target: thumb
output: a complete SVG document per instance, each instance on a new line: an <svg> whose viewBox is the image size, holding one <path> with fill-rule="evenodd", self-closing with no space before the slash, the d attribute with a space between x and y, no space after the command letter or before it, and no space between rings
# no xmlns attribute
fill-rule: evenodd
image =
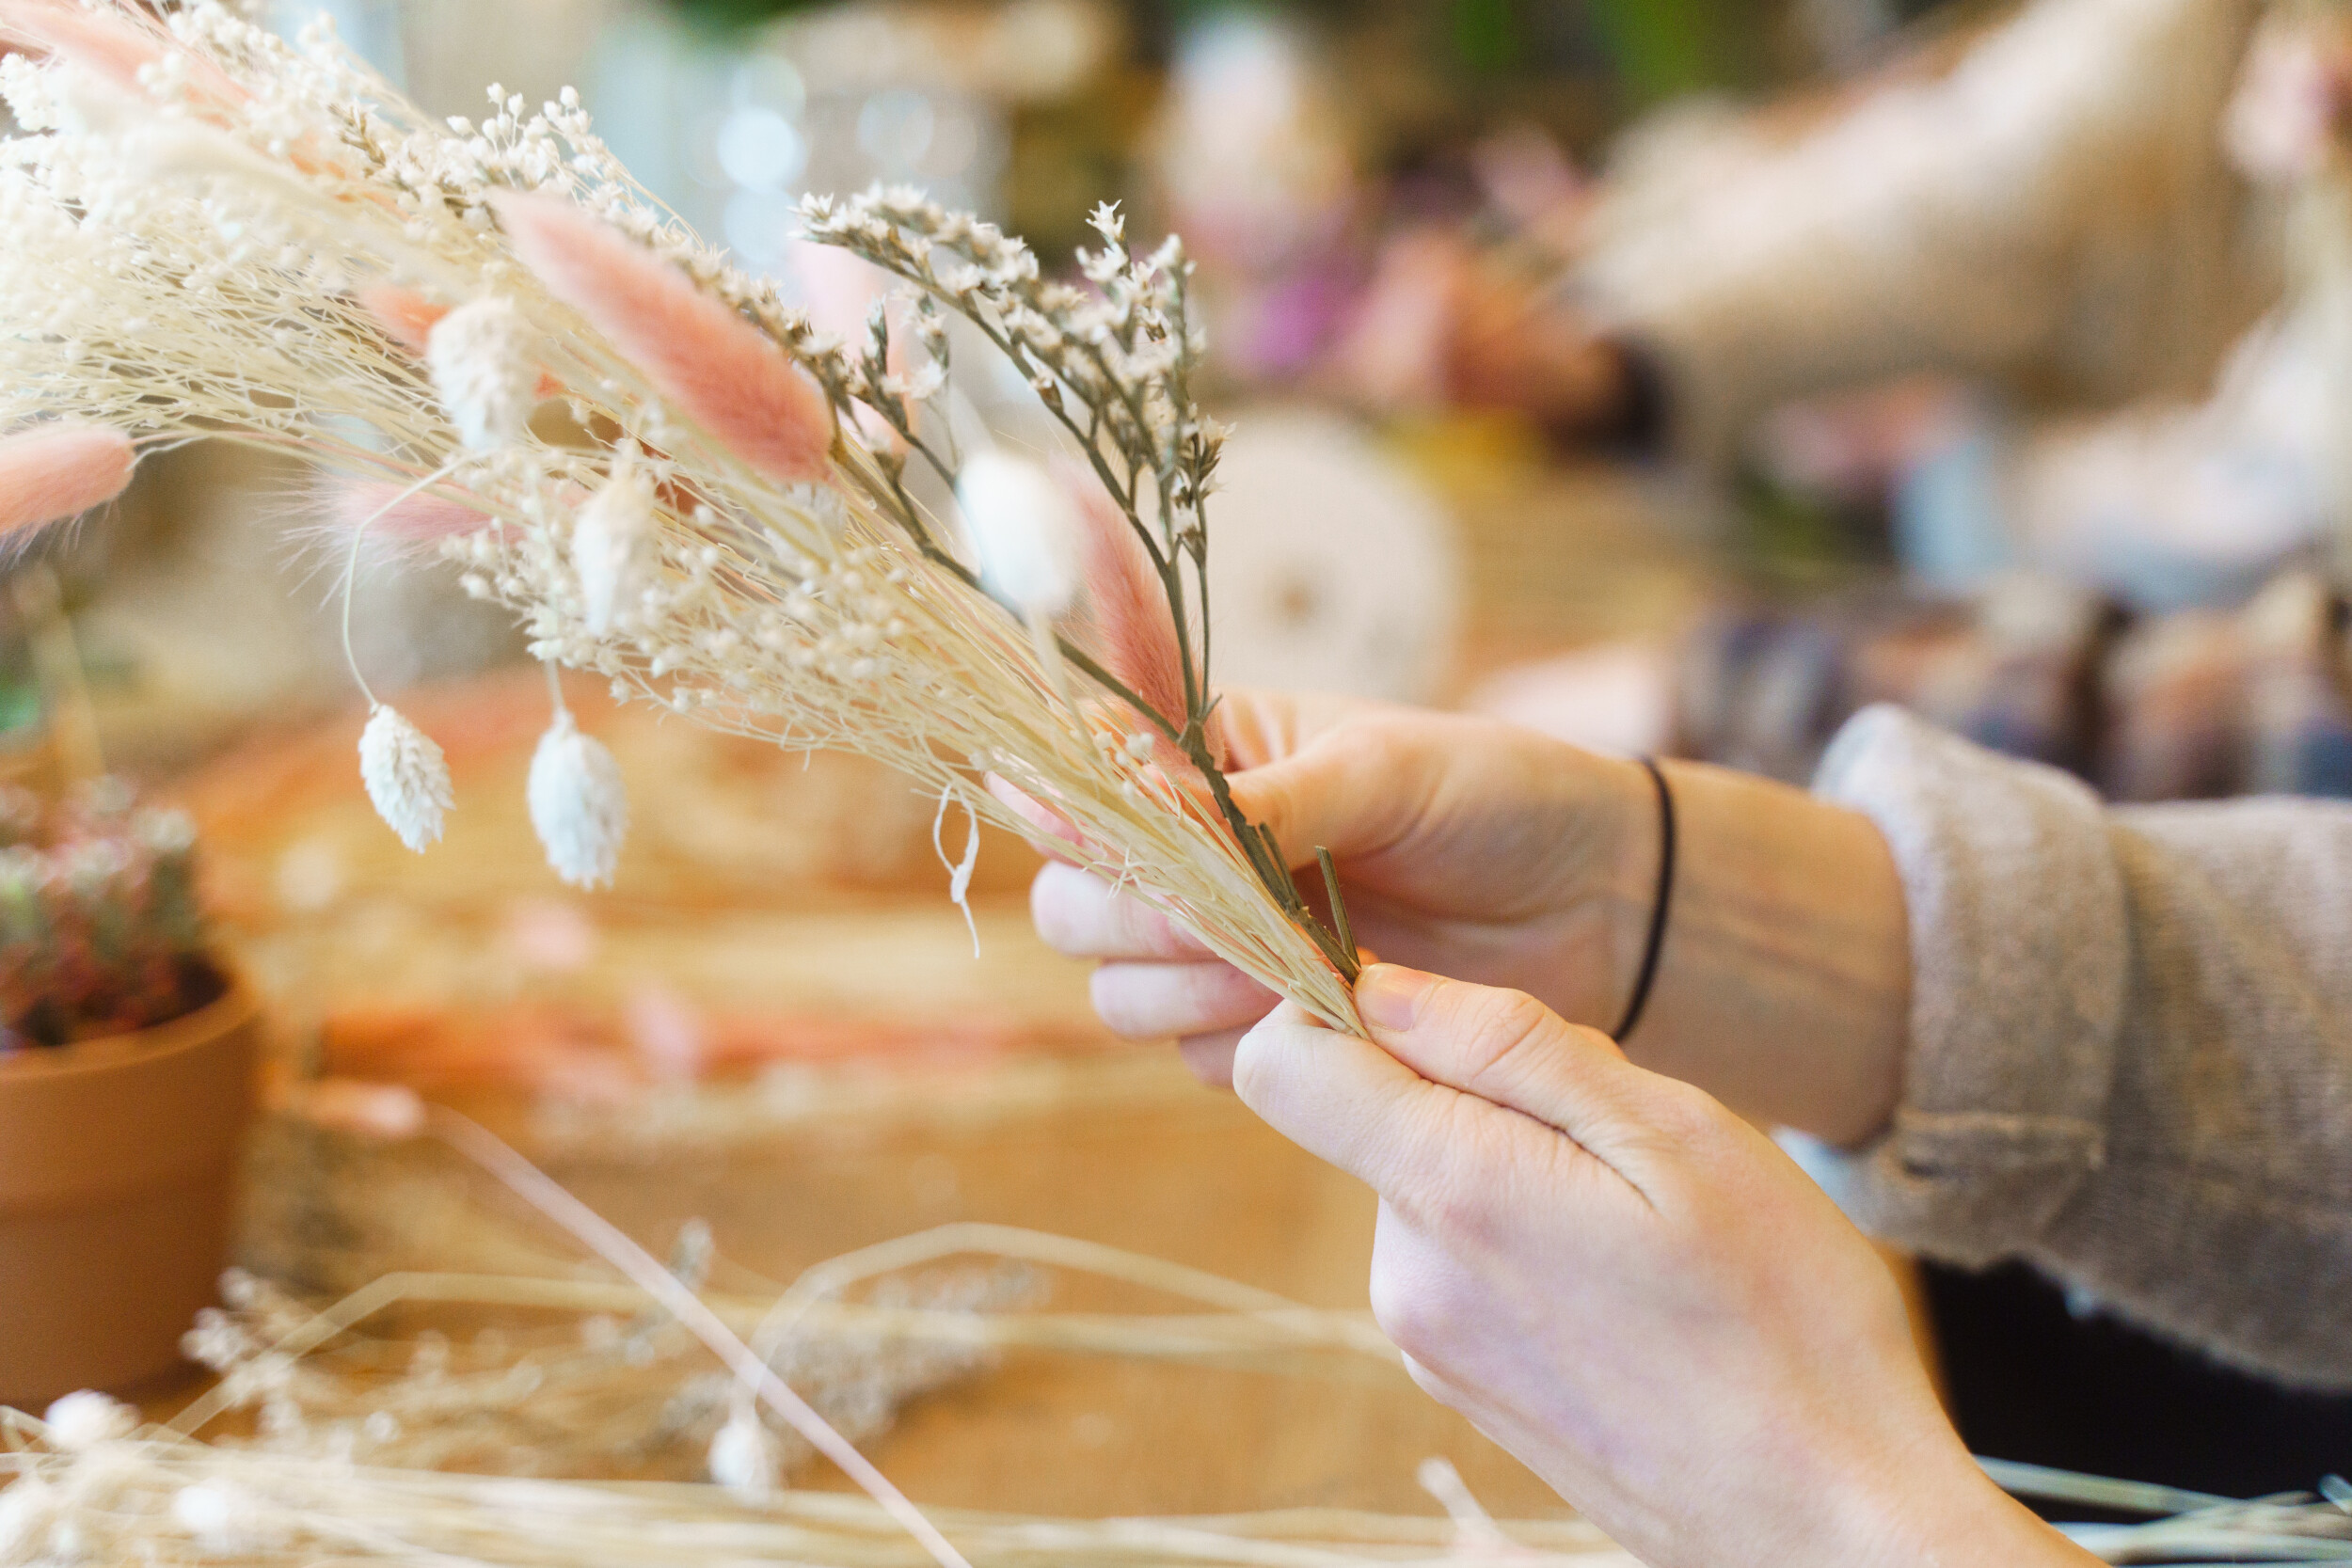
<svg viewBox="0 0 2352 1568"><path fill-rule="evenodd" d="M1406 839L1423 807L1426 791L1421 773L1425 760L1419 749L1399 743L1377 726L1344 726L1315 736L1295 752L1230 777L1235 802L1251 819L1270 829L1287 862L1294 866L1310 863L1320 846L1343 860L1373 855Z"/></svg>
<svg viewBox="0 0 2352 1568"><path fill-rule="evenodd" d="M1620 1049L1601 1032L1568 1022L1523 992L1454 981L1396 965L1375 964L1365 969L1355 990L1359 1014L1377 1045L1419 1078L1520 1114L1561 1132L1613 1167L1625 1169L1625 1155L1657 1142L1675 1085L1629 1064Z"/></svg>

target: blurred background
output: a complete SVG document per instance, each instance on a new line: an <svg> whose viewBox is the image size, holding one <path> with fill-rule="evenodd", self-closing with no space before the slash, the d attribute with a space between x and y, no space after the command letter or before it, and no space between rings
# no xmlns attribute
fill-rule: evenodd
<svg viewBox="0 0 2352 1568"><path fill-rule="evenodd" d="M575 84L613 148L660 198L841 331L880 295L863 269L793 237L800 195L910 182L1067 259L1095 201L1120 201L1136 249L1179 230L1199 263L1219 413L1236 425L1215 533L1220 678L1475 708L1597 747L1695 755L1802 781L1844 717L1883 699L2134 800L2352 791L2343 604L2352 236L2340 133L2352 59L2332 9L2202 0L1301 0L1296 4L701 0L339 0L324 8L353 47L435 113L478 115L487 83L535 103ZM1025 933L1026 850L992 840L975 890L986 962L972 964L930 844L930 808L835 758L813 766L573 699L629 773L637 827L613 893L570 895L538 863L516 785L545 713L520 639L427 564L369 560L353 620L360 663L450 750L463 804L433 855L406 857L371 816L349 762L357 724L298 473L192 449L149 464L124 502L18 566L0 610L0 744L20 777L95 754L191 806L223 927L270 1006L283 1102L321 1081L401 1084L499 1115L606 1208L650 1229L719 1208L769 1271L922 1221L1009 1217L1150 1245L1320 1303L1359 1306L1370 1201L1092 1024L1079 973ZM2342 1433L2344 1413L2191 1364L2029 1279L1928 1272L1918 1299L1965 1435L1986 1452L2241 1495L2309 1482L2300 1434ZM1395 1405L1314 1462L1254 1473L1263 1502L1375 1500L1433 1444L1517 1507L1542 1500L1472 1436ZM1048 1507L1226 1507L1239 1473L1083 1482L1003 1461ZM997 1502L945 1425L915 1424L947 1493ZM1134 1390L1064 1383L1025 1409L1036 1433ZM829 1209L780 1213L745 1196L745 1181L835 1195ZM315 8L269 0L289 30Z"/></svg>

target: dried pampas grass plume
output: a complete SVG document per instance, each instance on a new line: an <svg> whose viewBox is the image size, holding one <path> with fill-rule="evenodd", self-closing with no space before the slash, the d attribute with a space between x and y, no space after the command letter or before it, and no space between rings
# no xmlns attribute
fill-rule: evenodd
<svg viewBox="0 0 2352 1568"><path fill-rule="evenodd" d="M695 286L680 270L571 202L542 195L500 191L488 198L516 254L555 297L578 310L685 414L754 467L774 479L789 483L821 481L829 476L833 423L823 392L747 320Z"/></svg>
<svg viewBox="0 0 2352 1568"><path fill-rule="evenodd" d="M130 437L108 427L75 421L61 421L34 427L0 438L0 538L72 517L113 499L128 485L137 456Z"/></svg>

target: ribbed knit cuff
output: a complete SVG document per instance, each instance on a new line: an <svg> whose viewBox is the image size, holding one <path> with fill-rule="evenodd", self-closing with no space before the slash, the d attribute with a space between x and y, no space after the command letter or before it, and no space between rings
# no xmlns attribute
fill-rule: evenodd
<svg viewBox="0 0 2352 1568"><path fill-rule="evenodd" d="M1833 742L1815 781L1818 795L1867 815L1887 838L1904 888L1913 963L1911 1030L1900 1104L1885 1132L1854 1150L1822 1150L1807 1164L1852 1219L1888 1240L1963 1262L1984 1262L2026 1247L2105 1157L2105 1132L2128 960L2123 895L2100 800L2077 781L2054 769L2002 758L1924 723L1897 707L1879 705L1854 716Z"/></svg>

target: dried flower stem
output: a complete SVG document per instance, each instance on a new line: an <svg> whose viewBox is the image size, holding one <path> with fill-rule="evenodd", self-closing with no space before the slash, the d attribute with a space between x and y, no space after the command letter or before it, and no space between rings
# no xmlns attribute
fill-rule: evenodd
<svg viewBox="0 0 2352 1568"><path fill-rule="evenodd" d="M692 1333L809 1444L830 1460L927 1550L940 1568L971 1568L962 1556L911 1501L778 1376L772 1368L740 1340L697 1294L628 1237L478 1124L443 1107L428 1107L428 1124L434 1135L478 1164L638 1286Z"/></svg>
<svg viewBox="0 0 2352 1568"><path fill-rule="evenodd" d="M837 344L688 231L612 159L570 92L536 112L495 89L485 120L430 121L315 25L292 45L215 0L151 14L134 0L93 0L103 49L69 28L47 59L0 59L0 87L22 128L0 169L0 436L63 419L98 423L145 451L200 436L287 452L482 515L482 529L446 543L470 593L512 607L539 659L601 673L623 695L787 747L859 751L1018 833L1036 826L978 786L993 773L1070 824L1073 854L1199 933L1212 949L1338 1028L1355 1029L1353 945L1309 908L1271 836L1241 812L1220 768L1208 658L1205 504L1224 436L1189 392L1201 344L1179 244L1131 258L1107 208L1096 214L1105 246L1081 258L1091 290L1042 279L1034 255L990 226L893 189L806 208L811 236L877 261L914 291L899 340L880 309L863 345ZM1080 639L993 600L905 483L914 460L954 487L956 459L916 417L925 403L954 397L942 309L959 312L1030 381L1149 560L1165 600L1182 711L1161 711ZM617 542L609 517L575 550L585 507L627 475L630 516ZM576 436L551 441L529 415L549 399L565 404ZM433 840L423 810L400 812L412 847ZM0 0L0 25L18 13L50 0Z"/></svg>

